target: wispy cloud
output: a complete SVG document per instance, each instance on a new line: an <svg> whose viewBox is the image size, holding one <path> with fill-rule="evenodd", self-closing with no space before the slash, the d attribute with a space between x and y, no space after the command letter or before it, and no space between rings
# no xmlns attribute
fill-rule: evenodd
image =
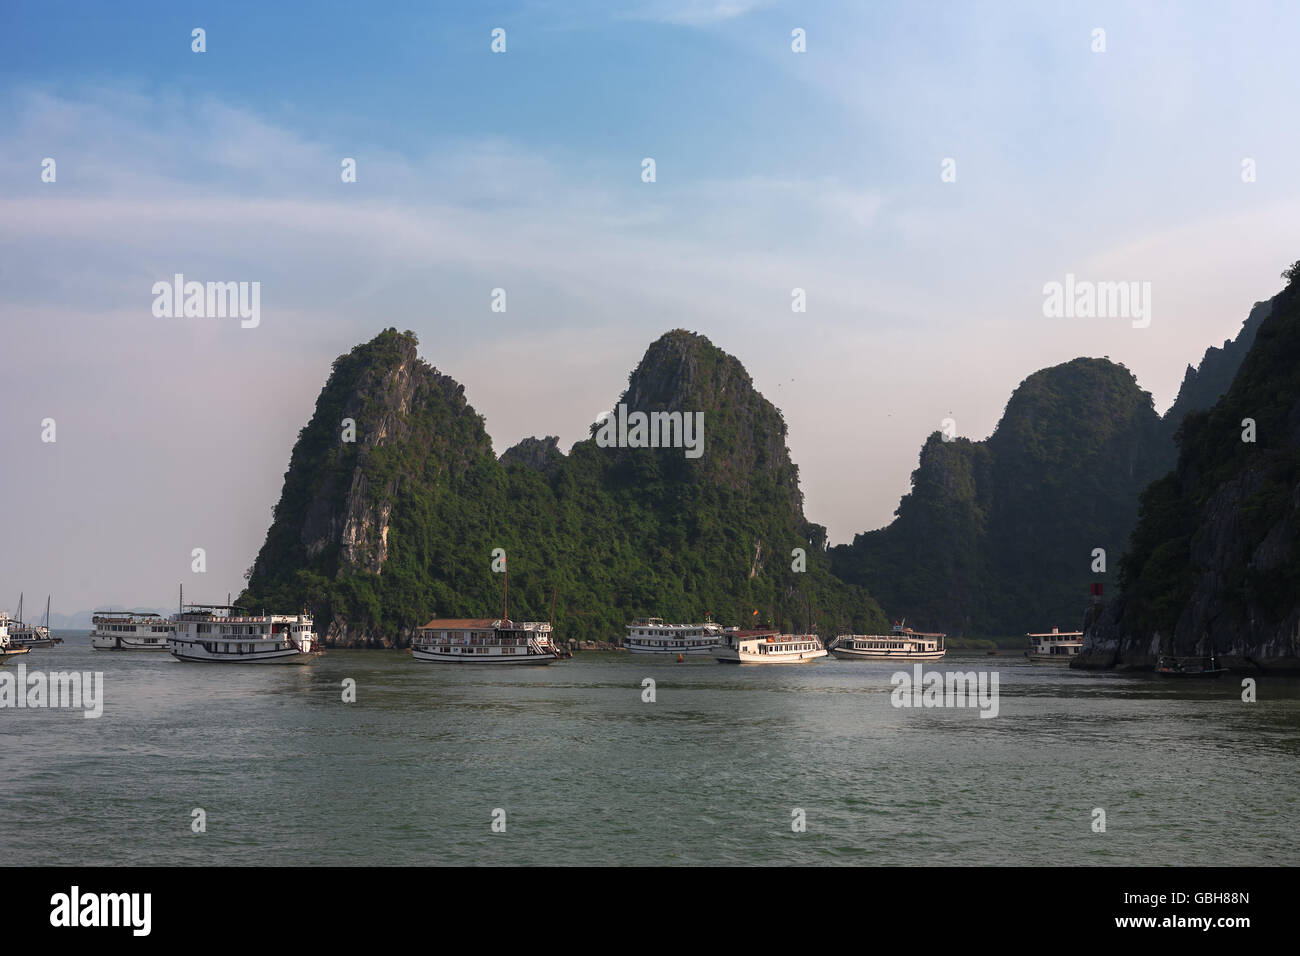
<svg viewBox="0 0 1300 956"><path fill-rule="evenodd" d="M637 0L623 15L629 19L650 21L683 26L702 26L740 18L760 8L770 5L771 0Z"/></svg>

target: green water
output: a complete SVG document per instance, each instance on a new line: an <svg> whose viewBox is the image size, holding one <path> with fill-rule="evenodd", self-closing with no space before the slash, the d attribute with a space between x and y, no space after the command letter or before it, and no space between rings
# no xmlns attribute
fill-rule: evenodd
<svg viewBox="0 0 1300 956"><path fill-rule="evenodd" d="M1242 703L1239 677L1196 684L1032 665L1017 657L955 652L926 670L997 670L1000 715L986 720L970 709L901 709L890 705L892 665L824 660L809 665L762 668L595 652L539 669L420 665L401 652L333 651L308 668L182 664L165 654L93 652L83 634L25 656L27 670L102 670L106 702L100 720L69 710L0 709L0 864L31 864L1259 864L1297 864L1297 757L1300 752L1300 683L1262 677L1256 704ZM341 701L346 677L357 680L355 704ZM642 702L644 677L657 681L655 703ZM195 808L206 812L206 833L190 829ZM1093 808L1106 812L1106 833L1093 832ZM496 809L505 810L505 833L491 829ZM804 812L806 831L792 832L794 810Z"/></svg>

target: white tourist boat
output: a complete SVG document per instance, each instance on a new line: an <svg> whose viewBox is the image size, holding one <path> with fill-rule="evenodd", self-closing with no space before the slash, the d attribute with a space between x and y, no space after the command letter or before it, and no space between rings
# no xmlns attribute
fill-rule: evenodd
<svg viewBox="0 0 1300 956"><path fill-rule="evenodd" d="M295 615L275 614L248 615L235 606L185 605L173 619L173 633L167 637L170 653L180 661L261 664L309 664L321 654L319 642L314 634L312 617L304 612Z"/></svg>
<svg viewBox="0 0 1300 956"><path fill-rule="evenodd" d="M917 632L905 626L905 622L895 622L889 635L867 635L847 634L837 636L829 645L830 651L837 659L856 660L885 660L938 661L946 655L944 640L947 634Z"/></svg>
<svg viewBox="0 0 1300 956"><path fill-rule="evenodd" d="M713 652L714 659L721 663L752 664L790 664L807 663L827 655L827 651L817 634L786 634L768 630L728 630L723 632L722 641Z"/></svg>
<svg viewBox="0 0 1300 956"><path fill-rule="evenodd" d="M678 654L687 656L708 654L723 643L724 630L719 626L708 620L701 624L665 624L661 618L651 617L637 620L627 626L628 633L623 642L623 646L632 653L647 654Z"/></svg>
<svg viewBox="0 0 1300 956"><path fill-rule="evenodd" d="M167 618L155 613L105 612L95 612L92 618L91 642L94 650L157 651L169 651L168 639L174 634L174 623Z"/></svg>
<svg viewBox="0 0 1300 956"><path fill-rule="evenodd" d="M6 616L5 620L0 620L0 664L10 659L29 653L29 647L19 647L13 644L8 631Z"/></svg>
<svg viewBox="0 0 1300 956"><path fill-rule="evenodd" d="M518 622L503 619L434 619L418 629L411 646L411 654L416 661L449 664L544 665L559 659L552 637L552 625L548 622Z"/></svg>
<svg viewBox="0 0 1300 956"><path fill-rule="evenodd" d="M1027 634L1031 647L1025 654L1032 662L1039 663L1068 664L1079 653L1082 646L1083 631L1061 632L1054 626L1050 632L1032 633Z"/></svg>

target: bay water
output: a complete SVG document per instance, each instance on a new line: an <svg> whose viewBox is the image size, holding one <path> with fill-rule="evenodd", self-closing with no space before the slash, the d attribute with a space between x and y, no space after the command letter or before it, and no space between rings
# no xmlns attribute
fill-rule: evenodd
<svg viewBox="0 0 1300 956"><path fill-rule="evenodd" d="M826 659L802 666L724 666L712 661L591 652L541 668L417 664L403 651L332 650L308 667L180 663L163 652L94 652L85 632L67 632L65 645L33 650L21 660L29 672L103 672L103 716L86 720L79 709L0 709L0 862L7 865L716 864L994 864L1300 864L1300 681L1259 676L1256 703L1242 702L1241 676L1195 682L1031 664L1017 653L953 652L924 670L997 672L998 716L983 719L978 709L894 707L891 676L912 666ZM355 681L355 703L343 701L348 678Z"/></svg>

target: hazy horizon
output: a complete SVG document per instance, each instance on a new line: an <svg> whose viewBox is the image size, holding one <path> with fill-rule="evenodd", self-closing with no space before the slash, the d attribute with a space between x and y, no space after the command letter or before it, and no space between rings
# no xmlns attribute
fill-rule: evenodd
<svg viewBox="0 0 1300 956"><path fill-rule="evenodd" d="M637 0L560 10L541 2L466 9L320 7L308 15L238 2L204 13L147 3L130 18L93 4L8 3L0 13L0 314L3 318L0 437L9 453L3 492L0 608L53 593L56 614L107 606L173 606L178 582L198 602L238 593L268 528L296 434L306 423L334 358L390 326L417 332L422 358L462 384L500 453L526 436L558 435L565 452L618 397L648 344L673 327L697 331L744 364L759 391L784 413L809 519L827 526L832 543L889 523L927 436L952 416L962 437L987 438L1015 387L1033 372L1086 355L1123 363L1164 413L1189 366L1236 334L1253 305L1280 290L1280 271L1300 256L1300 187L1293 176L1300 135L1272 106L1297 74L1288 46L1300 26L1300 7L1191 5L901 4L842 9L833 4ZM260 282L261 320L154 317L152 286L179 273L198 281ZM1044 317L1044 286L1070 275L1085 281L1150 283L1151 320ZM190 573L191 550L206 549L207 574ZM192 28L206 29L206 52L191 52ZM340 181L343 159L356 159L356 183ZM794 288L806 290L807 312L790 311ZM507 290L507 312L490 310L495 288ZM496 27L506 30L507 52L491 52ZM42 442L43 420L56 421L57 442ZM41 181L45 158L57 161L56 181ZM644 157L656 162L655 182L641 181ZM806 53L791 50L794 29L805 31Z"/></svg>

